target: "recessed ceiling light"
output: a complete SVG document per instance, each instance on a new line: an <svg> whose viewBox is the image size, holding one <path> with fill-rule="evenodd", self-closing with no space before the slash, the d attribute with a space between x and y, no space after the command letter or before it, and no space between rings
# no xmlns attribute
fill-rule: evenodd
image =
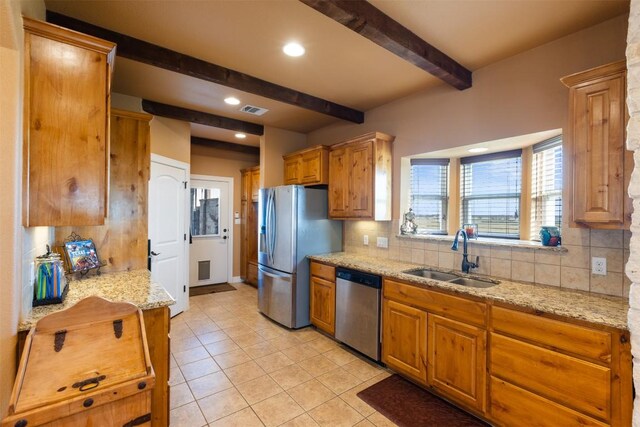
<svg viewBox="0 0 640 427"><path fill-rule="evenodd" d="M304 55L305 51L304 47L298 43L294 42L292 42L287 44L283 47L283 51L286 55L294 57L298 57Z"/></svg>
<svg viewBox="0 0 640 427"><path fill-rule="evenodd" d="M474 153L479 153L484 152L488 150L488 148L484 147L476 147L478 148L474 148L468 149L469 152Z"/></svg>
<svg viewBox="0 0 640 427"><path fill-rule="evenodd" d="M235 137L239 139L244 139L246 138L246 134L242 133L237 133L236 132Z"/></svg>
<svg viewBox="0 0 640 427"><path fill-rule="evenodd" d="M224 102L230 105L238 105L240 102L240 100L234 97L228 97L224 99Z"/></svg>

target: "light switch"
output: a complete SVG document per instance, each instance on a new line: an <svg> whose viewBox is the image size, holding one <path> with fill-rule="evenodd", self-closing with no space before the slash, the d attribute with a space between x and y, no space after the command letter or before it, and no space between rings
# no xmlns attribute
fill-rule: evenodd
<svg viewBox="0 0 640 427"><path fill-rule="evenodd" d="M384 237L377 237L377 247L384 248L388 248L388 238Z"/></svg>
<svg viewBox="0 0 640 427"><path fill-rule="evenodd" d="M363 243L364 245L368 245L369 243L369 237L368 235L364 235L363 238Z"/></svg>

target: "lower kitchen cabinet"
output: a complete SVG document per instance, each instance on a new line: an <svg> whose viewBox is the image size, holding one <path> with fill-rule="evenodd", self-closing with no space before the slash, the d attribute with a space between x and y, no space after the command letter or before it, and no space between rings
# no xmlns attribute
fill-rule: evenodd
<svg viewBox="0 0 640 427"><path fill-rule="evenodd" d="M423 384L427 384L427 313L422 310L400 303L386 299L383 302L382 325L382 360L390 368L408 376Z"/></svg>
<svg viewBox="0 0 640 427"><path fill-rule="evenodd" d="M335 268L330 266L315 262L311 262L310 291L310 317L311 323L320 329L332 335L335 333L335 315L336 297Z"/></svg>
<svg viewBox="0 0 640 427"><path fill-rule="evenodd" d="M456 401L463 403L466 407L473 408L484 413L486 405L486 331L480 328L436 315L428 314L428 381L429 385Z"/></svg>

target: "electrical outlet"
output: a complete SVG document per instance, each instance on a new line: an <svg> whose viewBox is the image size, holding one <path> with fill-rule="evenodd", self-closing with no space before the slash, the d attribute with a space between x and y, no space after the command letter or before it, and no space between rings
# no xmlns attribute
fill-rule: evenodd
<svg viewBox="0 0 640 427"><path fill-rule="evenodd" d="M368 245L369 243L369 237L368 235L364 235L363 238L363 243L364 245Z"/></svg>
<svg viewBox="0 0 640 427"><path fill-rule="evenodd" d="M388 248L388 238L384 237L377 237L377 247L382 248Z"/></svg>
<svg viewBox="0 0 640 427"><path fill-rule="evenodd" d="M601 275L606 275L607 273L606 258L602 257L592 257L592 274Z"/></svg>

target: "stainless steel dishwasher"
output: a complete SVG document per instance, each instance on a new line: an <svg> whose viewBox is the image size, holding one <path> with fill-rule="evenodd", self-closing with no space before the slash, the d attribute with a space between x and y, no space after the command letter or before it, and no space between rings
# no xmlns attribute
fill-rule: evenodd
<svg viewBox="0 0 640 427"><path fill-rule="evenodd" d="M380 361L380 317L381 295L381 277L367 273L341 268L336 268L336 318L335 335L336 339L377 361Z"/></svg>

